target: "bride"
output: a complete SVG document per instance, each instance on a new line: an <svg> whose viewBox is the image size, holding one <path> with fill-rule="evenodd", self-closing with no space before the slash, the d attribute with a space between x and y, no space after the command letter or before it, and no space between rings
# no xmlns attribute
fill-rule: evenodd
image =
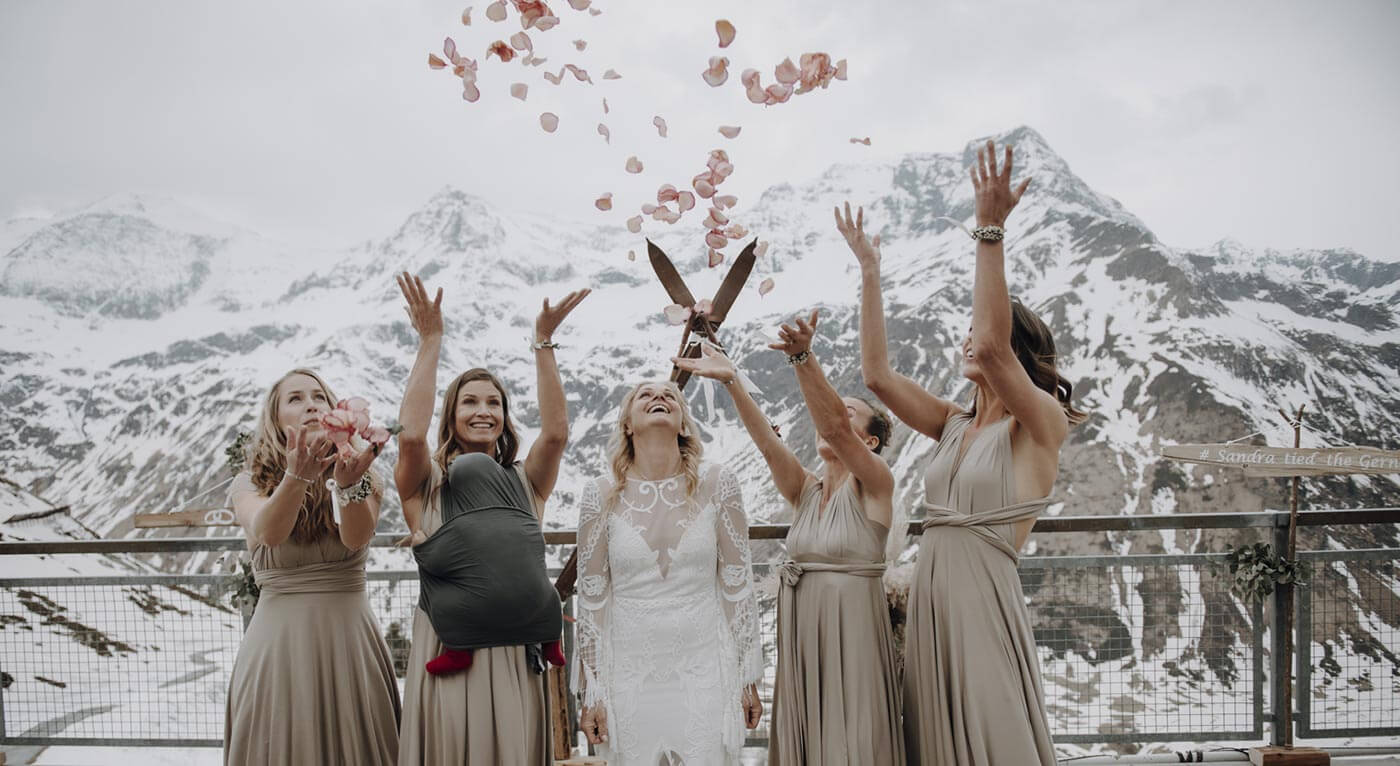
<svg viewBox="0 0 1400 766"><path fill-rule="evenodd" d="M588 483L581 503L578 542L579 591L578 646L575 686L584 698L579 726L612 766L632 764L702 766L737 763L746 728L756 728L762 709L755 686L764 671L751 573L747 526L738 482L728 468L701 460L701 444L696 426L675 383L643 383L626 394L608 450L612 475Z"/></svg>

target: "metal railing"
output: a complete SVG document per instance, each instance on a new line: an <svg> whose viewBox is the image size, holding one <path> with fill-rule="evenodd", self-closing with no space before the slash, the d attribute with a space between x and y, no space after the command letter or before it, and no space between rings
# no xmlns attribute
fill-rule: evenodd
<svg viewBox="0 0 1400 766"><path fill-rule="evenodd" d="M1140 555L1022 557L1019 570L1035 632L1054 740L1066 744L1260 740L1267 727L1277 742L1279 712L1271 707L1279 659L1272 650L1277 604L1249 605L1233 597L1218 570L1224 554ZM0 578L0 745L220 746L227 684L244 626L243 614L228 601L238 577L227 574L142 574L105 576ZM1400 590L1396 567L1400 548L1353 551L1316 551L1300 554L1314 566L1314 584L1299 591L1296 717L1299 737L1400 735ZM1287 513L1106 517L1059 517L1038 521L1036 533L1225 528L1276 531L1287 526ZM416 570L370 571L367 594L401 676L405 668L417 595ZM0 543L0 556L23 554L181 553L243 550L242 538L150 539ZM776 616L776 584L767 564L757 564L756 571L770 673L762 689L770 711ZM1302 526L1400 522L1400 509L1303 512ZM755 541L781 539L785 525L753 526L750 535ZM545 536L552 546L571 546L574 532L553 530ZM750 743L765 744L767 712ZM399 535L378 535L375 546L391 545ZM554 547L550 555L561 561L568 547Z"/></svg>

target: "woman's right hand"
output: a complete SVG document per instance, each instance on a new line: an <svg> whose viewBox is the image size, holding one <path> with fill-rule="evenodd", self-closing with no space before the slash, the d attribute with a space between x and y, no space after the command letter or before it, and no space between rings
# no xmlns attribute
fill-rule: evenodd
<svg viewBox="0 0 1400 766"><path fill-rule="evenodd" d="M672 357L673 364L680 369L702 377L713 379L726 384L733 382L738 376L736 367L729 358L706 342L702 347L702 358L692 358Z"/></svg>
<svg viewBox="0 0 1400 766"><path fill-rule="evenodd" d="M608 738L606 711L600 707L592 708L584 707L580 715L580 727L590 744L600 744L606 742Z"/></svg>
<svg viewBox="0 0 1400 766"><path fill-rule="evenodd" d="M323 432L307 437L306 426L302 425L295 428L286 428L287 444L286 470L295 477L310 483L317 482L325 470L336 461L334 445Z"/></svg>
<svg viewBox="0 0 1400 766"><path fill-rule="evenodd" d="M859 207L853 220L849 203L844 203L844 217L840 208L833 208L838 230L842 235L862 268L878 268L881 257L879 250L878 234L874 240L867 237L863 229L863 207Z"/></svg>
<svg viewBox="0 0 1400 766"><path fill-rule="evenodd" d="M443 333L443 323L441 311L442 288L438 288L435 298L430 301L425 287L420 277L403 272L395 278L407 303L405 308L414 329L422 340L435 336L440 337Z"/></svg>

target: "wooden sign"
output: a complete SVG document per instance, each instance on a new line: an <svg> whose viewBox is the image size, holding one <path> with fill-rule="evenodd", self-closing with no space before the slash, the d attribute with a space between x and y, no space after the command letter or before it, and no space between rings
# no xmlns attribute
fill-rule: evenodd
<svg viewBox="0 0 1400 766"><path fill-rule="evenodd" d="M1161 455L1166 458L1186 462L1242 468L1246 476L1262 477L1311 476L1329 474L1377 474L1400 473L1400 452L1361 447L1327 448L1314 449L1259 446L1236 444L1185 444L1162 447Z"/></svg>
<svg viewBox="0 0 1400 766"><path fill-rule="evenodd" d="M236 521L232 507L193 509L179 512L147 514L136 514L133 518L133 525L138 528L236 526Z"/></svg>

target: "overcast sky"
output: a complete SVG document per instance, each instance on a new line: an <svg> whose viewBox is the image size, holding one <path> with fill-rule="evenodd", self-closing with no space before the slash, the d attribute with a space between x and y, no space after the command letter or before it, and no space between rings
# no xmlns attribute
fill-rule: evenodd
<svg viewBox="0 0 1400 766"><path fill-rule="evenodd" d="M595 1L596 18L553 0L560 26L531 36L549 63L534 69L482 58L487 43L520 30L516 16L493 25L475 0L470 28L459 22L465 3L419 0L89 2L2 0L0 15L0 217L45 216L126 191L165 195L276 238L334 246L385 235L437 190L451 184L513 208L537 208L580 220L622 220L662 182L683 183L703 168L707 149L726 146L737 170L724 189L750 200L771 184L814 177L832 163L897 157L907 152L956 151L975 136L1030 124L1094 188L1118 199L1170 245L1196 248L1229 236L1256 247L1352 247L1373 258L1400 262L1400 43L1400 2L1359 2L841 2L821 0ZM752 66L770 83L774 64L809 50L849 59L850 79L769 109L746 102L737 74ZM446 34L480 64L481 101L468 105L454 76L425 65ZM699 76L716 48L713 21L730 18L739 34L729 50L731 82L711 89ZM567 62L586 67L597 85L550 85L541 76ZM590 204L600 192L614 191L620 206L605 216ZM560 115L559 132L545 135L537 120L543 110ZM719 124L743 125L741 138L729 142L714 131ZM640 178L621 171L631 153L647 164ZM659 113L669 121L670 138L659 139L650 119ZM530 85L526 103L508 97L512 81ZM611 147L595 131L600 120L613 130ZM871 136L871 147L850 145L851 136ZM601 80L610 66L624 79Z"/></svg>

